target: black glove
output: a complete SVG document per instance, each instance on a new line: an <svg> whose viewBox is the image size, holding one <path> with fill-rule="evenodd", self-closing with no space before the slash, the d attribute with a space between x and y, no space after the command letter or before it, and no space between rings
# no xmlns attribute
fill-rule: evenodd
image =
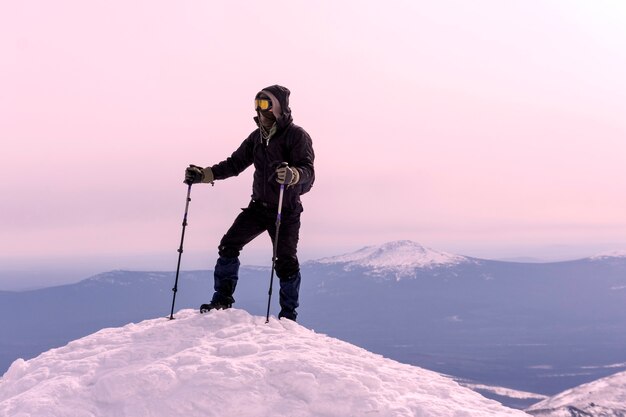
<svg viewBox="0 0 626 417"><path fill-rule="evenodd" d="M202 182L204 179L204 171L201 167L194 165L189 165L185 172L185 178L184 183L189 185Z"/></svg>
<svg viewBox="0 0 626 417"><path fill-rule="evenodd" d="M276 180L279 184L291 186L295 184L299 181L299 172L297 169L288 167L285 163L275 170L276 176Z"/></svg>

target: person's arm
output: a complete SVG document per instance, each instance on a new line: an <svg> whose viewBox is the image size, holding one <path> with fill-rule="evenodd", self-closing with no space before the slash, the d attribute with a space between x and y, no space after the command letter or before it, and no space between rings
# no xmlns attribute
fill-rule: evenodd
<svg viewBox="0 0 626 417"><path fill-rule="evenodd" d="M244 140L237 150L234 151L231 156L220 162L206 169L211 171L214 178L218 180L225 179L233 176L237 176L253 163L253 150L254 146L253 139L253 133L248 138Z"/></svg>
<svg viewBox="0 0 626 417"><path fill-rule="evenodd" d="M298 184L305 185L311 182L314 178L314 159L315 157L311 139L307 132L302 129L301 128L299 134L295 139L290 154L290 168L297 170L297 180L290 185Z"/></svg>

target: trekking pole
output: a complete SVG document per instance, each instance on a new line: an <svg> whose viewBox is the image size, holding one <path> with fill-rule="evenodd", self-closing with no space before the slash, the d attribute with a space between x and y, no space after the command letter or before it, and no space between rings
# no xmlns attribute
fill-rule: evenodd
<svg viewBox="0 0 626 417"><path fill-rule="evenodd" d="M271 300L272 293L273 287L273 280L275 268L275 264L277 257L277 248L278 244L279 230L281 222L281 217L284 189L285 188L284 184L281 184L280 187L278 209L276 221L276 229L275 236L273 244L273 249L272 266L271 273L269 290L268 295L268 302L266 318L266 324L269 323L269 319ZM286 166L286 162L282 164Z"/></svg>
<svg viewBox="0 0 626 417"><path fill-rule="evenodd" d="M176 296L178 289L178 282L180 269L181 259L183 251L183 244L185 235L185 231L187 224L187 219L189 203L191 200L190 195L192 184L188 184L187 196L186 201L184 216L182 226L182 233L181 237L180 246L178 250L179 255L178 260L174 286L172 290L173 292L173 297L170 318L169 316L169 321L174 319L173 315Z"/></svg>

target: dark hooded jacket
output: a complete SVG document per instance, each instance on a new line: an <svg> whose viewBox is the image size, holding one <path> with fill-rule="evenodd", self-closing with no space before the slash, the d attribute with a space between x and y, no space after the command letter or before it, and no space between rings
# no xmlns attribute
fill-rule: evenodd
<svg viewBox="0 0 626 417"><path fill-rule="evenodd" d="M274 206L278 205L280 185L275 181L275 171L281 162L287 162L291 168L299 170L300 178L298 183L285 189L283 200L283 207L288 210L301 207L300 195L309 191L313 184L315 178L314 167L314 153L310 136L304 129L294 124L289 105L289 97L290 91L286 88L275 84L262 90L277 99L280 104L280 114L276 114L276 131L268 141L264 140L259 127L255 129L227 159L211 167L215 179L219 180L238 175L253 163L255 167L251 199ZM258 115L254 119L258 127L260 122Z"/></svg>

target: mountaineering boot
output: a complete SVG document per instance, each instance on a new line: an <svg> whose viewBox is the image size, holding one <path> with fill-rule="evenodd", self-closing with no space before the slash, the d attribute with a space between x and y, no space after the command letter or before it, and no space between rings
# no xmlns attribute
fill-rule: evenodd
<svg viewBox="0 0 626 417"><path fill-rule="evenodd" d="M201 314L206 313L212 310L222 310L231 308L233 306L230 304L223 304L218 302L212 301L208 304L202 304L200 307L200 312Z"/></svg>

